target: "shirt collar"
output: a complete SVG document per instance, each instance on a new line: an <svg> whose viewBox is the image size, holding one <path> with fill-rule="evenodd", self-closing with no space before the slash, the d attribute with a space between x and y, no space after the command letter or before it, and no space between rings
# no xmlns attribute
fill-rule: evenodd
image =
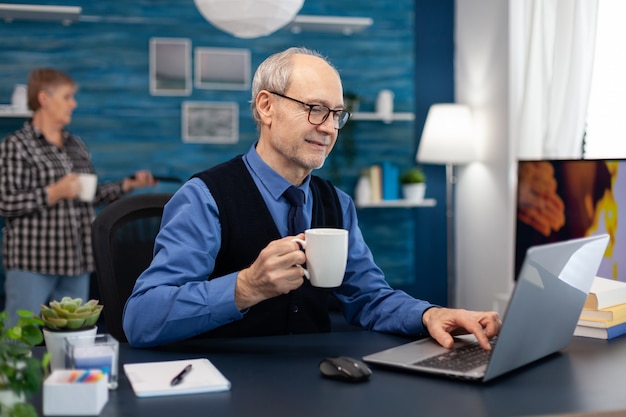
<svg viewBox="0 0 626 417"><path fill-rule="evenodd" d="M262 185L272 196L276 200L282 197L282 195L286 189L292 185L288 181L275 171L266 163L262 159L256 150L257 143L255 142L247 153L243 158L248 166L251 173L255 178L257 183ZM310 192L309 184L310 180L310 174L299 187L305 194L305 202L308 201Z"/></svg>
<svg viewBox="0 0 626 417"><path fill-rule="evenodd" d="M53 146L46 140L42 132L37 128L36 128L32 122L32 118L24 122L24 128L34 137L35 137L43 143L49 145ZM64 127L61 132L63 140L64 145L71 136L69 132Z"/></svg>

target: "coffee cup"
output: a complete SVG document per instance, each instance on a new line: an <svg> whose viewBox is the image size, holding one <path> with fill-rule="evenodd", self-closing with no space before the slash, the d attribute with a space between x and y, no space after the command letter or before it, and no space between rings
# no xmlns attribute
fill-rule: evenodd
<svg viewBox="0 0 626 417"><path fill-rule="evenodd" d="M80 191L78 197L81 201L86 202L92 202L95 196L97 188L97 177L95 174L85 173L79 173L78 178L81 185Z"/></svg>
<svg viewBox="0 0 626 417"><path fill-rule="evenodd" d="M348 248L348 231L343 229L329 228L317 228L305 230L305 240L299 239L292 239L301 245L307 255L306 268L304 272L307 279L309 279L312 285L316 287L330 288L340 286L343 280L346 268Z"/></svg>

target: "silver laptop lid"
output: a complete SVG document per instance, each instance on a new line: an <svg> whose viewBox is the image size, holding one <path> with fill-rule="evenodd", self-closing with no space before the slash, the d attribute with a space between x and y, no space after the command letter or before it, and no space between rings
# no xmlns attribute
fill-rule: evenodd
<svg viewBox="0 0 626 417"><path fill-rule="evenodd" d="M603 235L569 240L529 248L514 291L504 316L501 331L493 351L483 380L486 381L519 367L565 348L570 342L581 311L588 294L609 240L609 235Z"/></svg>

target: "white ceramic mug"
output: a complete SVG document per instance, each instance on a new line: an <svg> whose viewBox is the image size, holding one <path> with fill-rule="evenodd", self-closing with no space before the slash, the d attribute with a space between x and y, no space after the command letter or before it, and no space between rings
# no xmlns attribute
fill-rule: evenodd
<svg viewBox="0 0 626 417"><path fill-rule="evenodd" d="M88 202L92 202L95 196L97 188L97 175L88 173L79 173L78 176L81 186L81 188L78 197L81 201Z"/></svg>
<svg viewBox="0 0 626 417"><path fill-rule="evenodd" d="M300 244L305 251L307 260L306 263L305 275L310 281L313 286L327 288L337 287L341 285L345 272L347 260L348 246L348 231L343 229L329 228L317 228L305 230L305 240L297 239L293 240Z"/></svg>

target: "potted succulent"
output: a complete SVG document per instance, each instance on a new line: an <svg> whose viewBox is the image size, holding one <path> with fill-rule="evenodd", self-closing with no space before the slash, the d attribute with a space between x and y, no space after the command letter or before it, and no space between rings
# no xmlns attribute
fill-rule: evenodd
<svg viewBox="0 0 626 417"><path fill-rule="evenodd" d="M0 415L12 417L36 417L37 413L32 404L26 402L27 397L37 392L40 388L48 366L49 355L45 354L41 360L32 356L32 347L40 344L44 340L40 327L44 322L32 312L24 310L18 310L18 322L12 326L7 325L8 313L4 311L0 313Z"/></svg>
<svg viewBox="0 0 626 417"><path fill-rule="evenodd" d="M403 194L405 199L413 201L422 201L424 198L426 186L426 177L423 171L420 167L413 167L403 173L400 177L400 182L402 186Z"/></svg>
<svg viewBox="0 0 626 417"><path fill-rule="evenodd" d="M90 300L83 304L83 300L79 298L64 297L59 301L52 301L47 305L41 305L41 318L43 322L43 334L46 346L51 356L50 361L50 366L52 370L65 368L64 348L65 338L68 337L82 335L95 335L97 331L96 323L100 316L103 306L98 304L98 300Z"/></svg>

